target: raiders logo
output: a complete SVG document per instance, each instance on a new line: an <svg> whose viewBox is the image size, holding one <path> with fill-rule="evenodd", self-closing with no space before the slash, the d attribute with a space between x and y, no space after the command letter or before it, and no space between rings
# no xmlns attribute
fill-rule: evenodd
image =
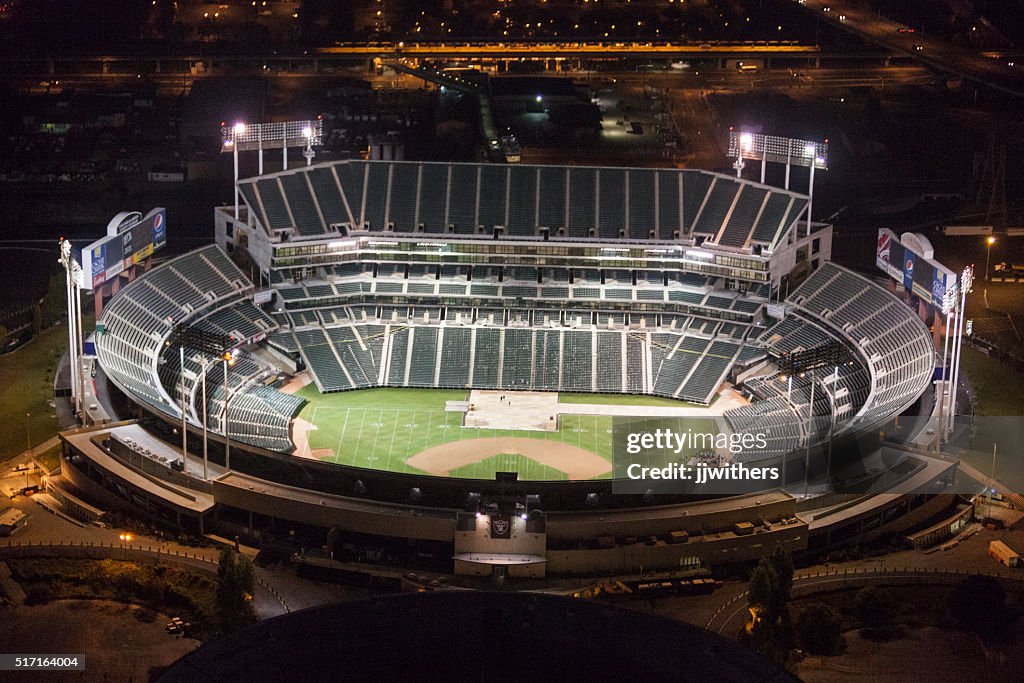
<svg viewBox="0 0 1024 683"><path fill-rule="evenodd" d="M509 529L509 521L503 519L493 520L492 525L494 535L498 536L502 536L506 535Z"/></svg>

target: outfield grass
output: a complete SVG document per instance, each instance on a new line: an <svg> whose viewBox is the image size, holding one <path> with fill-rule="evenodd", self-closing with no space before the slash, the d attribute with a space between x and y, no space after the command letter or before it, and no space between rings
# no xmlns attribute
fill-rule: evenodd
<svg viewBox="0 0 1024 683"><path fill-rule="evenodd" d="M697 406L687 402L674 399L656 396L625 394L595 394L559 393L559 403L572 404L592 404L638 406L663 406L676 407Z"/></svg>
<svg viewBox="0 0 1024 683"><path fill-rule="evenodd" d="M565 443L594 453L611 462L612 456L612 417L593 415L561 415L558 431L544 431L470 428L462 427L463 413L445 411L446 401L465 401L469 392L459 390L381 388L323 394L311 383L297 393L309 401L299 416L317 427L309 433L309 447L313 450L327 449L332 455L321 456L323 460L340 464L406 473L424 473L407 463L408 458L431 447L467 439L514 437ZM496 471L517 471L522 479L566 479L566 474L520 455L502 454L453 470L450 476L492 479ZM572 394L572 403L601 403L608 398L644 399L652 397L619 397L603 395ZM715 419L686 418L686 428L717 432ZM655 399L662 402L654 405L681 405L678 401ZM647 402L637 401L632 405L653 405Z"/></svg>
<svg viewBox="0 0 1024 683"><path fill-rule="evenodd" d="M465 439L510 437L531 438L564 442L598 454L611 460L611 417L573 415L563 416L559 430L554 432L470 428L462 427L463 413L445 411L445 401L464 401L468 395L466 391L380 388L320 395L314 385L307 385L298 394L310 401L299 416L318 427L309 433L310 449L329 449L334 454L323 459L336 463L398 472L423 473L405 462L409 457L434 446ZM461 475L493 477L494 471L503 471L496 460L491 463L497 469L471 468L474 473ZM522 472L521 477L526 478L529 472Z"/></svg>
<svg viewBox="0 0 1024 683"><path fill-rule="evenodd" d="M24 451L28 443L28 423L30 423L32 446L41 443L55 434L58 426L54 410L51 406L54 374L60 359L67 349L67 327L62 325L47 330L16 351L0 356L0 422L4 427L0 432L0 461L6 460ZM86 330L91 328L92 315L84 321Z"/></svg>
<svg viewBox="0 0 1024 683"><path fill-rule="evenodd" d="M520 479L529 480L564 480L568 478L565 473L519 454L498 454L475 463L451 470L449 476L461 478L493 479L495 472L517 472Z"/></svg>

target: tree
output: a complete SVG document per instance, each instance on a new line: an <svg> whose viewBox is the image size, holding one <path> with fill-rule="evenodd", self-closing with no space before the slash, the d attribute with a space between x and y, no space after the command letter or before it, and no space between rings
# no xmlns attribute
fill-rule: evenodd
<svg viewBox="0 0 1024 683"><path fill-rule="evenodd" d="M777 545L769 560L777 578L776 590L774 596L774 603L771 611L777 616L781 616L790 599L792 590L794 570L791 554L781 545Z"/></svg>
<svg viewBox="0 0 1024 683"><path fill-rule="evenodd" d="M842 633L842 623L839 614L834 610L826 605L820 604L812 604L801 612L797 620L796 631L803 649L812 654L831 656L841 654L845 647L845 643Z"/></svg>
<svg viewBox="0 0 1024 683"><path fill-rule="evenodd" d="M853 611L865 636L876 639L888 639L895 636L895 606L891 595L885 590L869 585L860 589L854 598Z"/></svg>
<svg viewBox="0 0 1024 683"><path fill-rule="evenodd" d="M793 641L793 631L788 608L788 589L792 581L792 565L780 560L779 565L785 576L780 578L772 557L762 557L751 575L748 600L751 606L752 620L749 631L751 648L757 653L780 666L785 666Z"/></svg>
<svg viewBox="0 0 1024 683"><path fill-rule="evenodd" d="M218 615L223 630L232 631L252 623L255 619L251 603L254 590L255 578L253 566L250 560L231 549L225 548L220 551L218 569L217 601Z"/></svg>
<svg viewBox="0 0 1024 683"><path fill-rule="evenodd" d="M762 559L752 573L748 588L749 594L749 603L760 613L766 617L769 609L775 601L773 597L777 589L778 578L772 565Z"/></svg>

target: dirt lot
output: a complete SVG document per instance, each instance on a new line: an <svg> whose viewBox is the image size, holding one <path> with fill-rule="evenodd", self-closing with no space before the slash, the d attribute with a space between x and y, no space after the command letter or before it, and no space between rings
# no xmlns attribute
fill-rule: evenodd
<svg viewBox="0 0 1024 683"><path fill-rule="evenodd" d="M996 653L989 659L983 646L977 639L962 632L926 627L908 632L904 638L891 642L879 643L862 638L856 630L845 633L847 648L844 655L837 657L809 657L798 665L796 672L799 678L806 683L844 683L863 680L873 683L907 683L943 681L1012 681L1024 665L1024 653L1018 651L1001 663Z"/></svg>
<svg viewBox="0 0 1024 683"><path fill-rule="evenodd" d="M163 628L170 617L133 605L103 600L61 600L43 605L0 608L0 640L6 653L43 654L86 654L86 670L83 678L82 672L70 672L63 675L45 674L47 681L73 680L78 681L143 681L148 680L151 668L170 664L199 645L199 641L171 636Z"/></svg>

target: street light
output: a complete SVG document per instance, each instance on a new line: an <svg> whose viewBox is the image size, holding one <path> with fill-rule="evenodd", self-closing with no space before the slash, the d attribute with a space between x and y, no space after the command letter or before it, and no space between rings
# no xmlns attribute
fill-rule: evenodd
<svg viewBox="0 0 1024 683"><path fill-rule="evenodd" d="M31 441L30 421L31 415L30 413L26 413L26 421L27 443L27 450L31 450L32 446Z"/></svg>
<svg viewBox="0 0 1024 683"><path fill-rule="evenodd" d="M124 560L127 561L127 544L132 540L132 536L128 533L121 533L119 536L122 545L123 553Z"/></svg>
<svg viewBox="0 0 1024 683"><path fill-rule="evenodd" d="M989 272L990 258L991 248L997 239L993 236L989 236L986 240L986 259L985 280L989 282Z"/></svg>

